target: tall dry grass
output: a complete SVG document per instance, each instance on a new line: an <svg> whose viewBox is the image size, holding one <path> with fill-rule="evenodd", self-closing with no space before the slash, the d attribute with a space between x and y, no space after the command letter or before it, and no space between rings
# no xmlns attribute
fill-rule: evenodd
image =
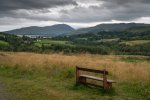
<svg viewBox="0 0 150 100"><path fill-rule="evenodd" d="M119 61L114 61L114 59L119 59L123 56L107 55L99 55L81 54L72 55L56 54L45 54L27 53L21 52L17 53L11 52L0 52L0 64L11 65L19 65L17 66L28 68L33 67L42 69L44 67L60 66L61 67L74 67L77 65L82 67L86 67L100 69L104 69L104 68L109 71L111 75L115 80L120 81L143 81L149 82L150 80L150 63L146 61L145 62L131 63L125 62L118 60Z"/></svg>

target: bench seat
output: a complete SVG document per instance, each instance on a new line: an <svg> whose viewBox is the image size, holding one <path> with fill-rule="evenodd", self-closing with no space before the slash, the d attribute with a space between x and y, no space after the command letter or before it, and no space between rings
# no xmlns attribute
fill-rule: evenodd
<svg viewBox="0 0 150 100"><path fill-rule="evenodd" d="M102 81L103 81L103 78L96 77L87 75L80 75L80 77L83 77L95 80ZM111 80L107 80L108 83L117 83L115 81Z"/></svg>

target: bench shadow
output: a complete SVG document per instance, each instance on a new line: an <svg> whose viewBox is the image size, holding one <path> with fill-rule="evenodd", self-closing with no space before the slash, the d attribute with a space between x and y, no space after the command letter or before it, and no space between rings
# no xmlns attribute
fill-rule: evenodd
<svg viewBox="0 0 150 100"><path fill-rule="evenodd" d="M69 89L77 91L84 91L82 92L86 91L91 92L96 92L94 93L99 94L103 96L116 96L117 94L116 90L114 88L107 90L105 90L101 87L89 85L79 84L75 84Z"/></svg>

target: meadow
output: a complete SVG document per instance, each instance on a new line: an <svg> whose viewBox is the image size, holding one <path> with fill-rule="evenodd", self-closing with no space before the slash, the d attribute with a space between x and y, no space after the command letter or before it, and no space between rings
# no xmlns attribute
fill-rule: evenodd
<svg viewBox="0 0 150 100"><path fill-rule="evenodd" d="M126 44L128 45L132 45L130 46L137 45L146 43L150 43L150 40L131 40L133 41L129 41L121 42Z"/></svg>
<svg viewBox="0 0 150 100"><path fill-rule="evenodd" d="M34 45L40 47L42 47L42 45L50 45L48 46L53 45L67 45L69 41L65 41L57 40L43 39L39 39L35 41L34 40Z"/></svg>
<svg viewBox="0 0 150 100"><path fill-rule="evenodd" d="M5 84L9 91L14 94L17 100L75 100L149 100L150 98L150 58L147 56L112 55L107 55L85 54L71 54L55 53L43 54L19 52L0 52L0 80ZM109 91L104 91L103 89L75 84L75 68L77 65L82 67L86 67L96 69L105 69L109 71L109 76L108 74L109 79L114 79L117 83L113 84L113 88Z"/></svg>
<svg viewBox="0 0 150 100"><path fill-rule="evenodd" d="M9 46L9 43L8 43L4 41L1 41L0 39L0 46Z"/></svg>

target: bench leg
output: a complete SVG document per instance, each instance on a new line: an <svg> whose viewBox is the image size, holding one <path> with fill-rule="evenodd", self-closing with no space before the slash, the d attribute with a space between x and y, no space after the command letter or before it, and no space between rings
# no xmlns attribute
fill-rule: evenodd
<svg viewBox="0 0 150 100"><path fill-rule="evenodd" d="M85 84L86 82L86 77L80 77L79 80L79 82Z"/></svg>
<svg viewBox="0 0 150 100"><path fill-rule="evenodd" d="M103 84L104 89L107 90L112 88L112 83L108 82L107 82Z"/></svg>
<svg viewBox="0 0 150 100"><path fill-rule="evenodd" d="M107 81L108 87L108 89L111 89L112 87L112 83L108 82Z"/></svg>

